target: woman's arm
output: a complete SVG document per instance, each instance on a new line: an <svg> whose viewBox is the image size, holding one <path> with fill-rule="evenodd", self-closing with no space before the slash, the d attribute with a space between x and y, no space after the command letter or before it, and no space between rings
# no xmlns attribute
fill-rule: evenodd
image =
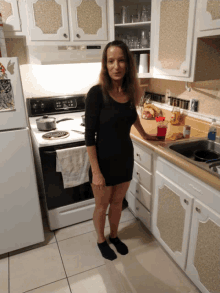
<svg viewBox="0 0 220 293"><path fill-rule="evenodd" d="M142 126L140 122L139 116L137 114L137 118L134 124L133 124L134 126L137 130L144 140L158 140L157 136L153 136L146 133Z"/></svg>
<svg viewBox="0 0 220 293"><path fill-rule="evenodd" d="M98 162L97 158L97 154L96 147L95 145L91 146L87 146L87 150L92 171L93 174L97 174L101 173Z"/></svg>

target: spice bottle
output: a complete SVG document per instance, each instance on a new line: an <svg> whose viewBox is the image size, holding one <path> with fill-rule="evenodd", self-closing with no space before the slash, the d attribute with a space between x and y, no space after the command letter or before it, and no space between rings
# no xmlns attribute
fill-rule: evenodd
<svg viewBox="0 0 220 293"><path fill-rule="evenodd" d="M189 138L190 137L190 133L191 127L190 125L185 125L183 131L183 137L185 138Z"/></svg>

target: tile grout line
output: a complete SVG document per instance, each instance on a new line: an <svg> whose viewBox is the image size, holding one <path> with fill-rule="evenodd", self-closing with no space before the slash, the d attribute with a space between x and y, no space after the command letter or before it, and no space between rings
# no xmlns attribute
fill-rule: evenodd
<svg viewBox="0 0 220 293"><path fill-rule="evenodd" d="M63 260L59 246L59 244L57 241L57 245L60 255L63 266L63 267L66 277L70 291L72 293L72 292L69 281L67 275Z"/></svg>
<svg viewBox="0 0 220 293"><path fill-rule="evenodd" d="M34 288L27 291L23 291L22 293L27 293L32 291L43 287L54 283L58 282L62 280L65 280L67 278L64 278L60 279L50 283L37 287Z"/></svg>

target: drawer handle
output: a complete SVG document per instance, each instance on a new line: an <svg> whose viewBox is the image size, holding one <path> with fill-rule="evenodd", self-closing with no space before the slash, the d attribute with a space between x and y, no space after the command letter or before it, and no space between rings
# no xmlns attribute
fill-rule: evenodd
<svg viewBox="0 0 220 293"><path fill-rule="evenodd" d="M189 202L189 201L185 199L184 198L184 201L188 206Z"/></svg>
<svg viewBox="0 0 220 293"><path fill-rule="evenodd" d="M197 207L194 209L199 213L201 213L201 210Z"/></svg>
<svg viewBox="0 0 220 293"><path fill-rule="evenodd" d="M202 193L202 191L196 188L191 184L188 185L190 186L195 190L200 193Z"/></svg>
<svg viewBox="0 0 220 293"><path fill-rule="evenodd" d="M140 157L140 154L137 153L136 155Z"/></svg>
<svg viewBox="0 0 220 293"><path fill-rule="evenodd" d="M139 210L139 207L136 207L136 210Z"/></svg>
<svg viewBox="0 0 220 293"><path fill-rule="evenodd" d="M137 193L140 193L138 192L140 191L136 190Z"/></svg>

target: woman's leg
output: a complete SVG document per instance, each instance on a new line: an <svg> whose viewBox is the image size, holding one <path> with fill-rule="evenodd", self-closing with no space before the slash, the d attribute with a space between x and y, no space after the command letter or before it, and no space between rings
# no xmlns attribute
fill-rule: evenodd
<svg viewBox="0 0 220 293"><path fill-rule="evenodd" d="M102 189L104 190L100 190L96 185L92 184L91 184L95 200L95 208L93 216L93 220L97 235L98 239L97 243L101 243L105 241L104 232L105 223L106 215L106 211L112 194L113 188L112 186L107 186Z"/></svg>
<svg viewBox="0 0 220 293"><path fill-rule="evenodd" d="M117 237L118 227L121 215L122 207L123 200L129 187L130 183L130 181L128 182L126 182L113 186L113 191L110 200L110 207L108 216L110 225L110 237L113 238Z"/></svg>

